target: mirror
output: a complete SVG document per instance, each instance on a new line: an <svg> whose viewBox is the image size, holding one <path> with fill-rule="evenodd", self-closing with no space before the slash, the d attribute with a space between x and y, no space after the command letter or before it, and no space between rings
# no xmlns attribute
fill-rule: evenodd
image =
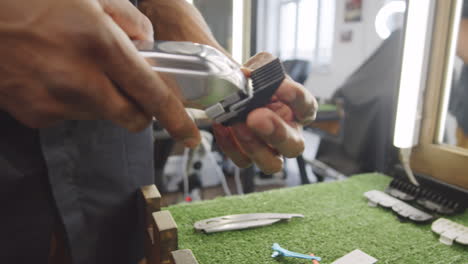
<svg viewBox="0 0 468 264"><path fill-rule="evenodd" d="M415 173L427 176L441 182L468 190L468 179L466 172L468 168L468 152L465 148L457 147L455 143L448 141L449 133L447 127L449 108L454 76L456 47L462 10L463 0L439 0L430 2L434 4L434 16L427 59L428 63L427 72L424 76L425 82L422 110L422 114L419 118L421 126L417 145L412 149L411 162L411 167ZM452 128L451 136L457 135Z"/></svg>
<svg viewBox="0 0 468 264"><path fill-rule="evenodd" d="M279 57L284 63L287 73L296 81L303 84L320 102L316 121L305 130L320 135L320 144L306 143L306 147L319 147L317 154L305 158L319 160L346 174L352 174L363 171L385 171L390 167L393 127L395 98L398 88L400 71L406 1L402 0L257 0L257 4L254 52L267 51Z"/></svg>
<svg viewBox="0 0 468 264"><path fill-rule="evenodd" d="M454 43L453 59L450 61L452 70L451 81L446 88L446 97L448 102L442 110L441 120L446 122L441 122L440 135L437 143L441 143L463 149L468 150L468 62L468 0L459 0L458 19L454 22L459 24L459 28L456 32L456 40Z"/></svg>

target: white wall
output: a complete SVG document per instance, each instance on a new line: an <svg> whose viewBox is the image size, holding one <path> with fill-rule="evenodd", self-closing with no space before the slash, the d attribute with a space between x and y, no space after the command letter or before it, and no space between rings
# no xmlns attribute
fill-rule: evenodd
<svg viewBox="0 0 468 264"><path fill-rule="evenodd" d="M305 84L306 88L310 90L314 95L320 98L330 98L335 91L346 79L349 75L353 73L382 42L376 33L374 23L376 14L387 0L363 0L363 8L362 21L358 23L345 23L344 18L345 0L336 0L336 18L333 59L328 72L324 73L312 72ZM340 34L347 30L353 30L353 37L351 42L342 43L340 40Z"/></svg>

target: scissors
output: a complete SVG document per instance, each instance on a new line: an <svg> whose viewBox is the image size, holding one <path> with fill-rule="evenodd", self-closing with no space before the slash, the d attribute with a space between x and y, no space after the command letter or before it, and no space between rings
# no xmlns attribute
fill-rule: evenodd
<svg viewBox="0 0 468 264"><path fill-rule="evenodd" d="M194 226L197 231L201 231L206 233L210 233L226 231L239 230L270 225L280 221L286 221L291 219L295 217L300 218L305 217L301 214L292 214L270 213L254 213L252 214L244 214L230 215L219 217L202 220L195 223Z"/></svg>

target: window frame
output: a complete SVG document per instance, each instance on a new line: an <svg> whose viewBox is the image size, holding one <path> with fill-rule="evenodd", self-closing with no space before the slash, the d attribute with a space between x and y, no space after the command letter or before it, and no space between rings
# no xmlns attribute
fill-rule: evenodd
<svg viewBox="0 0 468 264"><path fill-rule="evenodd" d="M418 145L414 148L411 163L414 171L435 178L444 182L461 188L468 189L468 155L468 151L460 148L443 144L437 143L438 133L438 129L441 124L441 113L444 106L443 101L445 85L447 78L451 78L452 73L448 71L450 58L449 47L457 39L452 39L452 34L458 27L454 25L458 15L456 8L457 2L463 0L436 0L435 16L431 45L429 66L427 77L420 136Z"/></svg>
<svg viewBox="0 0 468 264"><path fill-rule="evenodd" d="M266 0L260 1L262 8L260 14L259 12L257 26L265 27L260 36L259 34L259 30L257 30L257 37L261 40L256 43L258 44L257 51L260 49L266 50L284 59L305 59L311 62L313 66L312 70L323 72L331 66L333 58L333 51L334 45L332 40L329 46L329 51L325 59L321 54L320 49L322 45L321 42L324 37L325 32L329 32L331 39L335 37L334 33L336 20L336 5L334 5L331 11L334 14L323 14L319 11L323 9L324 1L330 1L328 0L317 0L317 16L314 17L316 23L315 34L315 38L313 41L313 47L309 56L297 56L300 54L299 39L300 6L303 1L311 1L309 0L281 0L271 1ZM281 41L280 43L281 34L275 30L267 29L265 25L268 20L274 23L274 28L279 30L282 20L284 20L281 15L281 7L294 2L297 15L295 19L294 38L294 50L292 50L292 56L288 57L284 57L281 53ZM332 22L332 32L320 30L320 28L327 16L331 16ZM273 11L274 16L266 14L267 10ZM264 41L270 41L276 44L269 44ZM267 18L265 16L273 17L273 19ZM271 6L268 8L265 6Z"/></svg>

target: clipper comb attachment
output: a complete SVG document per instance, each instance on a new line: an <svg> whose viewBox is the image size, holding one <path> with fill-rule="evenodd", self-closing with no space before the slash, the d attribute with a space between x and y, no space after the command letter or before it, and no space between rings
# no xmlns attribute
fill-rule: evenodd
<svg viewBox="0 0 468 264"><path fill-rule="evenodd" d="M222 122L222 124L227 126L231 125L235 123L244 121L249 113L253 110L260 107L267 105L276 91L279 87L282 82L285 78L285 74L283 66L279 59L276 59L257 69L252 72L251 77L253 89L253 98L243 105L238 108L233 107L235 108L232 110L238 112L235 116Z"/></svg>

